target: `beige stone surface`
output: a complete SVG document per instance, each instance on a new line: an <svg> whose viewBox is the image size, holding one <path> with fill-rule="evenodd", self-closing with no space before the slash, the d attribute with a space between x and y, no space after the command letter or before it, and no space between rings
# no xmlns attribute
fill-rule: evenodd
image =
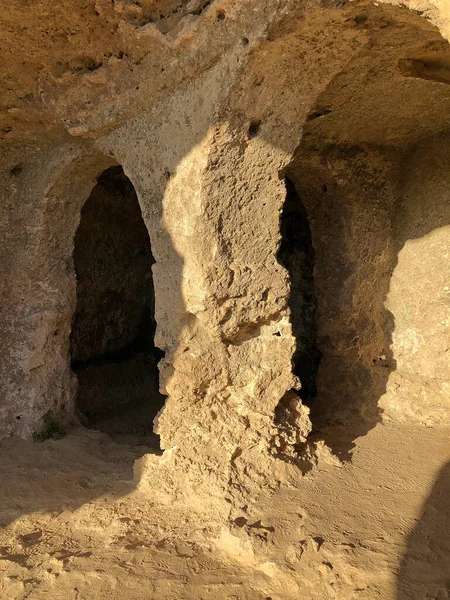
<svg viewBox="0 0 450 600"><path fill-rule="evenodd" d="M15 0L0 8L1 53L0 80L0 257L2 268L0 340L0 431L5 485L0 489L2 525L0 548L5 598L210 598L279 600L293 598L446 599L447 542L438 536L448 525L446 468L450 406L450 86L450 9L446 0L372 1L323 0L107 1L30 2ZM76 378L71 366L70 334L77 301L74 242L82 210L100 174L119 164L134 187L151 241L157 347L165 354L159 364L160 390L168 399L154 421L162 453L132 433L123 440L80 428ZM289 191L286 176L303 205L312 239L314 294L293 286L280 258L281 220ZM296 333L297 307L314 302L314 343L321 358L317 373L306 372L296 361L306 351ZM30 440L43 435L49 414L67 437L37 445ZM317 398L302 401L302 377L317 381Z"/></svg>

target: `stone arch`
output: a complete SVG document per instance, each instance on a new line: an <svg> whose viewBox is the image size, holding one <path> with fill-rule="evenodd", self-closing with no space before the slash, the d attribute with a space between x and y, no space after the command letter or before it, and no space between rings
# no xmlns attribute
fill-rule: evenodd
<svg viewBox="0 0 450 600"><path fill-rule="evenodd" d="M71 367L70 336L73 315L76 308L76 280L73 261L74 239L79 225L82 209L101 175L107 170L121 168L113 157L90 147L72 145L52 149L37 157L36 162L41 161L43 174L34 190L37 200L29 217L29 226L36 234L16 265L15 293L27 294L33 300L21 322L23 327L16 335L18 344L30 350L23 354L23 362L17 365L18 376L23 382L16 399L13 391L10 398L11 412L20 416L20 422L13 423L24 437L39 437L49 418L63 430L80 421L76 405L77 383Z"/></svg>

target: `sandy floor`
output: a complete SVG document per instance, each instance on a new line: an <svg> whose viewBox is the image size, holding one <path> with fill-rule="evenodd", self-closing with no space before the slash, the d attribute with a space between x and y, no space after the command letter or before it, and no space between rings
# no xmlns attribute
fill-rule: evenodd
<svg viewBox="0 0 450 600"><path fill-rule="evenodd" d="M339 466L326 461L274 495L265 494L235 523L214 524L177 514L170 507L157 505L151 496L136 489L132 473L133 461L148 451L148 446L113 442L107 434L80 429L60 440L35 444L14 438L1 442L0 569L0 599L92 600L209 599L213 600L356 599L447 599L450 586L450 429L381 425L356 441L352 461Z"/></svg>

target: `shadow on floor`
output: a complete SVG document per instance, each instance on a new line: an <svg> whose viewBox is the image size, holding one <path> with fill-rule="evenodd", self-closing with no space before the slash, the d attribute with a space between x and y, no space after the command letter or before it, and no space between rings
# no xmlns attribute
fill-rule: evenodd
<svg viewBox="0 0 450 600"><path fill-rule="evenodd" d="M450 462L440 472L435 484L423 507L422 512L414 528L407 538L406 548L399 571L398 582L397 600L449 600L450 596Z"/></svg>
<svg viewBox="0 0 450 600"><path fill-rule="evenodd" d="M1 440L0 445L2 457L0 464L0 526L5 526L14 521L24 514L73 510L102 496L106 496L112 500L128 494L135 489L133 474L134 461L147 453L155 453L146 437L134 437L132 443L126 444L126 439L114 440L108 434L79 427L61 439L57 440L48 440L42 443L29 442L17 437Z"/></svg>

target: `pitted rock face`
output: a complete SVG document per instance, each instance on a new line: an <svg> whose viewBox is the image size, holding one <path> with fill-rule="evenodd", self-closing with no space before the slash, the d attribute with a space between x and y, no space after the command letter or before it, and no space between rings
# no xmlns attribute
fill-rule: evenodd
<svg viewBox="0 0 450 600"><path fill-rule="evenodd" d="M19 434L30 439L50 414L68 428L77 422L77 386L71 363L70 333L74 363L110 349L95 311L89 313L81 336L76 302L77 230L85 203L104 170L121 165L143 212L133 241L148 233L154 258L155 345L166 354L159 364L160 390L168 399L154 422L165 456L142 469L143 488L151 476L165 494L178 494L186 504L195 503L195 489L204 490L205 505L223 515L275 483L268 474L275 468L278 478L288 478L293 469L314 463L315 450L326 442L339 456L348 456L357 433L366 433L381 421L443 423L449 416L447 353L449 339L447 307L449 222L447 192L447 150L450 125L448 7L438 0L409 3L412 10L395 2L339 2L264 0L72 2L59 6L38 1L30 12L26 3L16 0L1 9L5 48L0 105L3 255L5 267L3 338L1 435ZM139 286L146 277L138 258L129 266L140 273L130 285L124 275L120 287L134 311L116 316L113 293L105 301L115 329L120 321L120 344L130 342L140 316L151 302ZM348 428L348 444L330 442L337 426ZM112 269L128 250L116 256L119 232L108 257ZM285 231L283 213L292 205L297 216ZM122 232L131 226L125 218L116 224Z"/></svg>
<svg viewBox="0 0 450 600"><path fill-rule="evenodd" d="M448 423L450 416L450 44L450 3L446 0L71 0L62 2L11 0L0 7L0 264L0 417L2 501L0 511L1 592L2 598L184 598L304 600L447 598L448 578L448 476Z"/></svg>

